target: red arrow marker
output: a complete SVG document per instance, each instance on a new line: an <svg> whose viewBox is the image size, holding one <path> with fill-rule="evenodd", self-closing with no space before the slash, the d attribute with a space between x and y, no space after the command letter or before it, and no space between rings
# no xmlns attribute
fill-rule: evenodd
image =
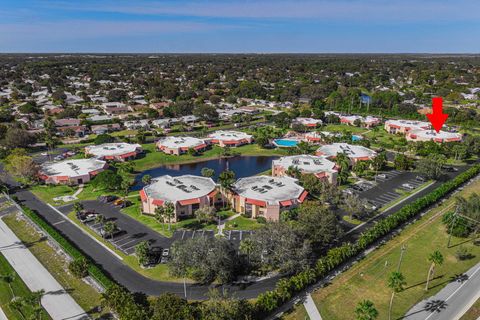
<svg viewBox="0 0 480 320"><path fill-rule="evenodd" d="M443 101L442 97L435 97L433 98L432 99L432 112L431 114L427 114L427 116L436 132L438 133L440 131L448 117L448 114L444 114L443 111Z"/></svg>

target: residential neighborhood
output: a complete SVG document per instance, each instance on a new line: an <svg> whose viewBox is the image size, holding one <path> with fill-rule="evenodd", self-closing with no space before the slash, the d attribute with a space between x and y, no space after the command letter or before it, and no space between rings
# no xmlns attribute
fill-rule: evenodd
<svg viewBox="0 0 480 320"><path fill-rule="evenodd" d="M155 2L141 0L134 3L97 1L54 3L34 1L6 1L0 12L4 32L0 62L0 319L239 320L367 320L384 319L431 320L477 320L480 316L480 62L477 41L472 41L479 7L471 1L444 1L436 6L411 2L353 1L203 1Z"/></svg>

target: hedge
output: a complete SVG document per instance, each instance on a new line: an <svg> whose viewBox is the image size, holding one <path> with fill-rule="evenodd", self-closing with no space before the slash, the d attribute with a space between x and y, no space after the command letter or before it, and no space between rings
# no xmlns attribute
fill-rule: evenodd
<svg viewBox="0 0 480 320"><path fill-rule="evenodd" d="M46 233L73 259L79 259L83 258L89 261L88 274L93 278L103 287L107 289L114 284L110 277L106 275L104 271L98 266L88 257L54 228L46 221L40 216L28 207L22 205L23 212L38 226Z"/></svg>
<svg viewBox="0 0 480 320"><path fill-rule="evenodd" d="M480 165L475 165L455 178L443 184L430 193L401 208L400 210L380 221L360 235L355 243L346 243L338 247L330 249L325 255L318 259L316 265L288 278L281 279L277 284L275 289L259 295L256 304L256 308L260 317L270 313L292 297L297 293L327 276L329 272L343 264L353 257L358 255L370 245L374 243L390 232L417 215L475 176L480 173Z"/></svg>

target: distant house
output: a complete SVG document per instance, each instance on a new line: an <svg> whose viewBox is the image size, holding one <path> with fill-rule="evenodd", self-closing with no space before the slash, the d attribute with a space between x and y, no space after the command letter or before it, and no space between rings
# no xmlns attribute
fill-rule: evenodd
<svg viewBox="0 0 480 320"><path fill-rule="evenodd" d="M85 148L85 154L94 156L96 158L101 160L126 161L134 159L141 153L143 152L142 146L138 144L130 144L121 142L123 143L108 143L99 145L95 145L89 146Z"/></svg>
<svg viewBox="0 0 480 320"><path fill-rule="evenodd" d="M334 159L340 154L345 154L350 160L351 166L360 161L365 161L372 160L378 155L375 151L360 145L352 145L345 143L332 143L334 144L324 145L317 149L316 154L318 156L324 156L329 159Z"/></svg>
<svg viewBox="0 0 480 320"><path fill-rule="evenodd" d="M72 118L69 118L65 119L58 119L54 120L55 126L58 127L65 127L76 126L80 126L81 120Z"/></svg>
<svg viewBox="0 0 480 320"><path fill-rule="evenodd" d="M126 121L123 123L124 127L130 130L145 129L150 129L150 126L148 120L144 119L142 120L138 120Z"/></svg>
<svg viewBox="0 0 480 320"><path fill-rule="evenodd" d="M208 135L208 139L212 144L217 144L221 147L227 147L225 146L233 147L237 147L246 144L253 143L253 136L243 132L237 131L225 131L219 130L215 132Z"/></svg>
<svg viewBox="0 0 480 320"><path fill-rule="evenodd" d="M72 132L75 137L81 137L85 136L88 132L88 128L86 126L82 125L78 126L69 126L57 127L57 129L58 135L63 136L68 136L70 131L71 132Z"/></svg>
<svg viewBox="0 0 480 320"><path fill-rule="evenodd" d="M109 121L113 120L113 117L108 115L95 115L88 118L86 119L93 122L98 122Z"/></svg>
<svg viewBox="0 0 480 320"><path fill-rule="evenodd" d="M122 130L120 124L116 123L113 124L95 125L91 126L91 132L98 135L101 134L105 134L110 132Z"/></svg>

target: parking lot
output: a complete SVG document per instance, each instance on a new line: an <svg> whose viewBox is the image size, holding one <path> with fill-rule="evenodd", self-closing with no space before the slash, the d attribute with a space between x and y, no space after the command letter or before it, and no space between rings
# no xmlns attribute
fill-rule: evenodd
<svg viewBox="0 0 480 320"><path fill-rule="evenodd" d="M163 236L152 230L148 227L124 214L120 212L119 208L110 203L104 203L95 200L91 201L83 201L82 203L84 206L85 210L90 210L105 216L106 221L114 221L120 231L111 238L107 237L106 240L108 241L118 249L127 255L133 254L135 250L135 246L142 241L148 241L152 248L169 248L173 240ZM98 234L99 234L102 227L102 224L91 221L84 223ZM57 207L62 213L67 214L72 211L72 205Z"/></svg>
<svg viewBox="0 0 480 320"><path fill-rule="evenodd" d="M192 238L204 237L208 237L213 238L215 234L214 230L179 230L174 232L173 237L172 236L173 241L178 240L186 240ZM233 230L224 231L225 238L231 242L235 247L239 246L240 242L253 234L253 231Z"/></svg>
<svg viewBox="0 0 480 320"><path fill-rule="evenodd" d="M393 171L383 172L378 174L375 182L370 182L366 187L363 183L359 183L363 190L355 190L352 186L351 190L362 198L366 199L371 204L379 208L380 208L402 196L402 192L398 192L401 190L408 192L413 192L421 185L425 183L425 181L421 181L417 179L418 174L413 172L409 172L394 170ZM409 188L404 185L406 185L411 186Z"/></svg>

